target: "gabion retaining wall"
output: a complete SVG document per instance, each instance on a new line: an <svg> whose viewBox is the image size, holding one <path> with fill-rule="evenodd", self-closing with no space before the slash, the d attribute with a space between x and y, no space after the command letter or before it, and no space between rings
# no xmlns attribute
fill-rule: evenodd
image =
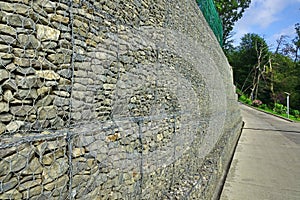
<svg viewBox="0 0 300 200"><path fill-rule="evenodd" d="M194 1L145 0L85 0L68 1L64 0L0 0L0 160L0 199L183 199L210 199L215 195L217 187L228 163L241 128L241 119L237 104L230 67L218 43Z"/></svg>

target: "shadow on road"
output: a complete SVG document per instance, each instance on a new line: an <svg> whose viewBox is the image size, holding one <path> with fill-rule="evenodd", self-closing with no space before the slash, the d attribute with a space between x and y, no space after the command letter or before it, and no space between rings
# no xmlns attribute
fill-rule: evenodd
<svg viewBox="0 0 300 200"><path fill-rule="evenodd" d="M286 130L274 129L270 129L256 128L242 128L246 130L250 130L265 131L272 131L279 132L294 133L300 133L300 131L296 131Z"/></svg>

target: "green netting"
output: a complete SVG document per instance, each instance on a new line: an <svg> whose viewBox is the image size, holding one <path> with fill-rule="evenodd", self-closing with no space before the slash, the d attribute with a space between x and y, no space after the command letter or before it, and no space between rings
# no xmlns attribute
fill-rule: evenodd
<svg viewBox="0 0 300 200"><path fill-rule="evenodd" d="M222 22L217 11L213 2L213 0L196 0L196 1L206 20L210 26L214 33L221 46L222 46L223 38L223 31Z"/></svg>

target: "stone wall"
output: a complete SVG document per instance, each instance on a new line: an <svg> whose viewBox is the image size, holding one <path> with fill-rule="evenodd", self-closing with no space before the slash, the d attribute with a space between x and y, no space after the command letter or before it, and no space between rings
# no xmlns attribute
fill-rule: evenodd
<svg viewBox="0 0 300 200"><path fill-rule="evenodd" d="M73 1L61 0L0 0L0 148L0 199L155 199L211 199L217 195L218 189L241 129L241 119L237 104L231 69L218 43L196 4L193 0L176 1L160 0L77 0Z"/></svg>

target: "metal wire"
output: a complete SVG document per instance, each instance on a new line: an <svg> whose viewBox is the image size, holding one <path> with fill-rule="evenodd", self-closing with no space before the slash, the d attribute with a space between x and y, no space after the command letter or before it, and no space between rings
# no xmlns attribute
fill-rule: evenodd
<svg viewBox="0 0 300 200"><path fill-rule="evenodd" d="M222 76L201 43L201 38L204 34L196 26L198 17L197 13L190 17L186 13L195 8L195 2L189 0L161 1L161 5L155 1L132 0L128 1L57 0L17 1L0 1L0 130L0 199L181 199L190 198L196 187L202 184L205 176L211 172L200 173L198 166L203 166L203 161L219 140L224 127L226 112L226 99L219 94L225 94Z"/></svg>

